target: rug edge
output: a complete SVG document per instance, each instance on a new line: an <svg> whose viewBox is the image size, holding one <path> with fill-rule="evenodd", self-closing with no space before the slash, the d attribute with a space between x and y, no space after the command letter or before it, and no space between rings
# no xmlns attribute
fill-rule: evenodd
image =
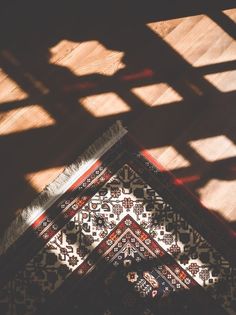
<svg viewBox="0 0 236 315"><path fill-rule="evenodd" d="M49 208L72 184L79 177L88 169L106 152L128 132L119 119L110 127L86 149L73 163L68 166L49 184L39 194L26 208L22 209L19 215L12 221L3 234L0 239L0 256L4 254L11 245L31 226L33 222Z"/></svg>

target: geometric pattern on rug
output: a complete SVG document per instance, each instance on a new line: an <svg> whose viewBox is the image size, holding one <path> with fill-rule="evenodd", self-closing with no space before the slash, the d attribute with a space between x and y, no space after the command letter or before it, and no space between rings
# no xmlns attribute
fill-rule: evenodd
<svg viewBox="0 0 236 315"><path fill-rule="evenodd" d="M52 218L48 215L36 229L37 237L44 239L45 243L43 247L20 268L12 278L7 281L0 291L0 304L1 314L34 314L39 309L41 313L54 313L55 301L66 295L72 286L74 294L81 289L86 278L101 268L109 271L103 278L103 285L108 287L116 276L117 270L121 270L124 288L123 293L119 295L120 312L132 314L131 310L135 304L137 308L135 314L153 315L153 301L163 300L173 293L196 288L202 292L210 302L217 305L219 312L232 314L236 314L236 291L235 287L236 277L235 269L230 264L205 238L181 215L181 211L176 211L175 205L168 202L162 194L149 185L142 175L148 170L158 177L159 171L147 161L144 162L146 168L142 170L141 166L137 167L121 158L119 167L115 169L105 163L99 166L81 186L89 185L93 182L98 191L92 189L79 197L79 191L71 197L64 198L57 206L63 214L63 218L68 221L61 228L57 223L56 218ZM116 314L114 307L108 303L100 306L95 303L97 314L110 315ZM76 302L71 302L71 312L78 310L79 306ZM83 308L83 314L96 314L88 308L87 312ZM148 264L145 268L140 267L145 260ZM108 292L105 299L112 299ZM138 302L137 297L143 301L143 305ZM130 290L126 295L126 285ZM112 285L108 291L112 293Z"/></svg>

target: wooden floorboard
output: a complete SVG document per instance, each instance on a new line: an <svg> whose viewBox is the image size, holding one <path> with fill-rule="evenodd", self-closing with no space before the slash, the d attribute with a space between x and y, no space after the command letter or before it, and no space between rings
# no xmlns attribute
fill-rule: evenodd
<svg viewBox="0 0 236 315"><path fill-rule="evenodd" d="M224 219L226 223L236 229L236 105L236 52L235 31L236 9L232 8L231 2L224 1L206 8L202 5L191 9L187 4L175 11L170 7L145 9L144 13L130 16L130 24L126 13L118 19L112 9L101 24L103 15L88 14L89 10L76 15L74 8L54 12L52 5L44 18L47 7L42 7L40 19L31 4L23 17L18 16L19 4L12 3L0 25L8 30L1 45L0 56L0 169L1 176L0 189L0 231L5 228L21 208L25 206L79 154L104 130L116 120L121 119L137 139L169 170L182 179L192 192L212 211Z"/></svg>

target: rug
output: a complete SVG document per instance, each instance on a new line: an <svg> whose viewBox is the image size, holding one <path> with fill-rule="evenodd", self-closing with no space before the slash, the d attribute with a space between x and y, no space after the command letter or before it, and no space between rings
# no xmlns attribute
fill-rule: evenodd
<svg viewBox="0 0 236 315"><path fill-rule="evenodd" d="M133 140L119 121L108 130L72 165L66 168L64 172L38 196L36 200L18 216L2 237L0 247L0 315L51 314L111 315L130 314L143 315L166 314L236 314L236 302L235 235L225 225L209 212L182 186L181 182L166 171Z"/></svg>

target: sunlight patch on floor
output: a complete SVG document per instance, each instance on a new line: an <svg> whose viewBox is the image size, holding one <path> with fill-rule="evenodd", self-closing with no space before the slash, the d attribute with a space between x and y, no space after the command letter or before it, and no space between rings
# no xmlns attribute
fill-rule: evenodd
<svg viewBox="0 0 236 315"><path fill-rule="evenodd" d="M149 149L148 152L156 158L158 162L164 166L167 170L174 170L191 166L191 163L184 157L172 146L167 146L165 147Z"/></svg>
<svg viewBox="0 0 236 315"><path fill-rule="evenodd" d="M230 139L223 135L218 135L220 136L210 137L208 138L191 141L189 143L192 148L208 162L212 162L216 161L233 157L236 157L236 146Z"/></svg>
<svg viewBox="0 0 236 315"><path fill-rule="evenodd" d="M236 12L234 8L232 9L223 10L222 12L227 16L234 22L236 23Z"/></svg>
<svg viewBox="0 0 236 315"><path fill-rule="evenodd" d="M36 172L32 172L25 174L25 178L28 183L33 187L36 192L41 192L48 183L50 183L63 171L64 167L65 166L59 166L57 167L52 167L48 169L42 170Z"/></svg>
<svg viewBox="0 0 236 315"><path fill-rule="evenodd" d="M157 83L159 84L154 84L141 87L132 88L131 91L149 106L155 106L164 105L169 103L181 101L183 98L171 87L168 84L164 83Z"/></svg>
<svg viewBox="0 0 236 315"><path fill-rule="evenodd" d="M220 91L223 92L228 92L235 91L236 89L236 70L231 70L229 71L222 72L220 73L208 74L204 76L205 78L206 79Z"/></svg>
<svg viewBox="0 0 236 315"><path fill-rule="evenodd" d="M195 16L181 18L181 22L172 30L167 34L163 34L162 30L158 25L159 22L155 22L147 24L150 29L159 36L177 52L184 59L193 66L200 67L198 66L203 66L218 62L223 62L235 60L235 44L234 39L219 25L206 15L197 15Z"/></svg>
<svg viewBox="0 0 236 315"><path fill-rule="evenodd" d="M68 40L62 40L54 46L50 48L50 52L49 61L51 63L58 63L58 64L65 62L67 58L71 55L73 50L77 48L80 44L80 43Z"/></svg>
<svg viewBox="0 0 236 315"><path fill-rule="evenodd" d="M16 82L6 74L5 73L1 68L0 71L0 95L1 103L9 102L22 100L28 96L26 92L18 86L17 82ZM1 110L1 104L0 105L0 112Z"/></svg>
<svg viewBox="0 0 236 315"><path fill-rule="evenodd" d="M7 117L1 121L0 131L0 135L7 135L32 129L46 127L51 126L55 124L55 120L51 117L47 111L39 105L31 105L26 107L18 109L14 109L7 112Z"/></svg>
<svg viewBox="0 0 236 315"><path fill-rule="evenodd" d="M236 189L236 180L229 181L225 180L217 179L212 179L202 187L197 190L200 199L204 206L211 210L214 210L228 222L236 221L235 201ZM228 211L224 211L226 207Z"/></svg>
<svg viewBox="0 0 236 315"><path fill-rule="evenodd" d="M86 41L81 43L77 43L67 40L63 40L63 41L51 48L50 51L52 55L48 62L55 63L59 66L68 68L74 75L80 76L85 75L100 74L108 76L112 76L119 70L126 66L122 63L122 59L124 55L124 52L118 51L109 50L98 41L94 40L90 41Z"/></svg>
<svg viewBox="0 0 236 315"><path fill-rule="evenodd" d="M130 111L130 107L116 94L112 92L108 93L102 93L104 94L90 96L80 99L80 101L84 108L92 114L93 116L98 117L102 117L119 114L120 113L128 112Z"/></svg>

